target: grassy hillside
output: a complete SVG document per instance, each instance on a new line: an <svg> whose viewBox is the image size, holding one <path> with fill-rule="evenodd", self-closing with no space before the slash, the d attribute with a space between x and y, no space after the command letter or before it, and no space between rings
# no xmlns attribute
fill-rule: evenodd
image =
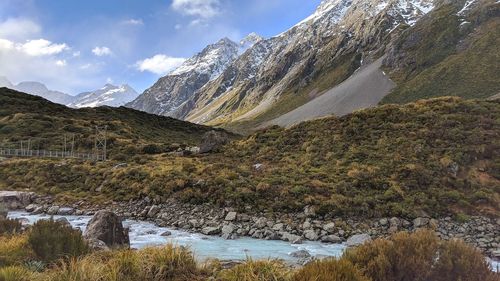
<svg viewBox="0 0 500 281"><path fill-rule="evenodd" d="M460 16L456 14L462 7L461 3L448 4L432 12L429 17L422 20L415 26L406 30L396 42L394 48L386 61L387 69L391 74L391 78L396 81L397 86L381 103L403 103L428 98L443 96L459 96L465 98L486 98L500 92L500 2L491 0L483 0L479 6L466 16Z"/></svg>
<svg viewBox="0 0 500 281"><path fill-rule="evenodd" d="M500 101L467 101L456 98L442 98L403 105L389 105L361 111L341 118L332 117L304 123L290 129L274 127L227 145L222 153L201 156L179 157L167 155L142 156L131 159L126 167L113 168L118 162L112 161L95 165L77 162L60 163L50 160L11 160L0 163L0 188L29 189L50 193L67 198L91 198L96 201L123 200L145 196L163 201L170 197L197 204L206 202L222 206L232 206L242 210L249 206L255 211L292 212L301 210L306 205L316 205L320 215L369 217L386 216L416 217L425 213L429 215L458 215L462 213L479 213L497 216L500 209ZM254 164L263 164L260 169L255 169Z"/></svg>
<svg viewBox="0 0 500 281"><path fill-rule="evenodd" d="M80 109L76 110L60 105L52 103L42 98L18 92L5 88L0 88L0 146L17 147L19 141L26 141L31 138L31 148L50 149L62 149L65 135L69 141L75 135L76 149L80 151L89 151L94 145L95 126L108 125L108 143L110 151L115 154L119 152L136 153L144 146L153 144L167 150L178 145L198 145L203 134L213 128L198 125L166 117L162 117L141 112L122 107L118 108L104 107Z"/></svg>

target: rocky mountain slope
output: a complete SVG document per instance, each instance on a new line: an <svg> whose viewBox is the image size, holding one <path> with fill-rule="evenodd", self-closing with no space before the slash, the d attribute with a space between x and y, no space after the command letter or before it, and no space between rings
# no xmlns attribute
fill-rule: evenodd
<svg viewBox="0 0 500 281"><path fill-rule="evenodd" d="M168 114L194 122L225 126L235 129L245 129L254 128L293 110L331 90L355 73L361 67L365 67L385 55L382 68L397 86L368 98L368 104L355 97L349 97L346 107L352 109L347 112L338 112L335 105L324 105L332 110L324 110L324 114L344 114L363 107L376 105L388 94L383 102L399 102L416 100L425 97L456 95L464 97L486 97L499 92L500 83L498 74L498 9L500 2L493 0L352 0L324 0L315 13L285 32L269 39L260 40L226 67L219 76L207 81L204 85L191 88ZM315 108L307 111L302 110L306 119L297 118L297 122L315 117ZM459 69L461 80L453 76L455 69ZM154 107L158 103L151 99L147 102ZM444 80L438 75L443 72L447 73ZM170 92L166 90L161 96L171 96ZM347 95L349 91L341 91L340 95ZM479 57L484 51L488 55ZM150 111L145 107L137 109ZM391 98L402 95L406 97Z"/></svg>
<svg viewBox="0 0 500 281"><path fill-rule="evenodd" d="M451 95L467 98L487 98L500 92L500 2L493 0L470 0L466 1L447 1L432 13L430 17L424 18L413 28L403 32L390 49L384 63L383 67L398 85L382 102L386 103L402 103L424 98Z"/></svg>
<svg viewBox="0 0 500 281"><path fill-rule="evenodd" d="M112 84L107 84L102 88L94 91L82 93L76 96L73 102L67 104L67 106L76 108L91 107L108 106L117 107L122 106L131 101L135 99L139 95L136 91L128 85L125 84L120 86L110 85Z"/></svg>
<svg viewBox="0 0 500 281"><path fill-rule="evenodd" d="M155 114L171 116L177 116L175 111L190 98L192 94L198 90L208 82L215 79L243 52L254 44L263 39L259 36L253 33L244 38L240 43L236 43L227 38L222 39L216 43L208 46L202 51L186 61L178 68L166 76L162 78L135 100L127 105L129 107Z"/></svg>

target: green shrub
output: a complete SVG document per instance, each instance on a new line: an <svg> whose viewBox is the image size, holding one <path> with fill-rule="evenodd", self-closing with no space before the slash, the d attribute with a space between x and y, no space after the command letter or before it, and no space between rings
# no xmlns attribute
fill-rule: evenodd
<svg viewBox="0 0 500 281"><path fill-rule="evenodd" d="M364 275L374 281L464 281L483 280L488 281L499 280L499 275L492 273L487 262L480 252L461 241L442 241L431 230L420 230L412 234L404 232L395 234L388 239L378 239L347 251L342 258L350 261L361 269Z"/></svg>
<svg viewBox="0 0 500 281"><path fill-rule="evenodd" d="M329 260L315 261L308 264L294 274L293 279L295 281L369 281L369 279L362 275L362 273L349 261L345 259L327 259Z"/></svg>
<svg viewBox="0 0 500 281"><path fill-rule="evenodd" d="M22 226L21 222L15 219L12 219L4 218L0 216L0 236L16 234L16 233L20 233L22 230Z"/></svg>
<svg viewBox="0 0 500 281"><path fill-rule="evenodd" d="M52 219L48 220L41 220L35 223L28 234L28 242L38 258L46 262L53 262L61 258L76 257L88 253L89 248L80 231L72 228L71 227L60 222L57 222Z"/></svg>

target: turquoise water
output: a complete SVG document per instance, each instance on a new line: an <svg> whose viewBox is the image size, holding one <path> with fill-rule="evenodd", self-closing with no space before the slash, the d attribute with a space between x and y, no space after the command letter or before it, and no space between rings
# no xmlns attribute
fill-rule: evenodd
<svg viewBox="0 0 500 281"><path fill-rule="evenodd" d="M234 240L227 240L214 236L210 236L162 227L158 227L151 223L142 221L126 220L123 225L130 228L130 234L131 247L140 249L146 247L163 245L167 243L171 243L182 246L188 246L194 252L196 257L202 260L209 258L216 258L222 260L242 260L248 257L255 259L277 258L292 262L297 260L289 255L291 253L298 250L306 250L313 256L319 257L332 256L340 256L346 247L341 244L328 244L317 242L305 242L302 244L293 244L283 241L277 241L263 240L248 238L241 238ZM51 217L47 215L32 215L26 212L10 212L8 217L12 218L25 219L27 224L32 224L41 219L47 219ZM54 219L65 217L70 222L73 227L78 228L84 231L87 224L91 217L89 216L54 216ZM170 231L173 235L166 237L162 237L161 234L166 231Z"/></svg>

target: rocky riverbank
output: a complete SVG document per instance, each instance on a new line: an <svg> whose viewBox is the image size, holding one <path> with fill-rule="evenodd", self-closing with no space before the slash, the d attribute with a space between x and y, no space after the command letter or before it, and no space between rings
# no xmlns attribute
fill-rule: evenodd
<svg viewBox="0 0 500 281"><path fill-rule="evenodd" d="M478 216L470 217L465 221L459 222L450 217L440 218L421 217L411 220L403 218L384 218L364 220L323 217L317 215L313 207L306 207L303 212L292 214L273 214L255 213L249 208L244 212L240 212L230 209L221 209L206 205L198 205L182 204L172 200L165 203L159 203L148 198L126 202L111 202L103 206L93 206L83 201L77 202L69 206L58 205L50 196L40 196L33 193L11 193L4 197L0 191L0 202L4 202L9 208L25 208L28 212L58 215L92 215L96 212L104 209L112 211L125 218L148 220L154 222L160 226L176 227L184 230L202 233L208 235L219 235L226 239L235 239L241 236L247 236L260 239L288 241L292 243L301 243L305 240L320 241L327 243L345 243L349 246L355 246L373 238L384 237L399 231L413 231L420 228L430 228L435 230L441 238L446 239L459 238L480 249L489 256L496 259L500 259L500 217L496 219Z"/></svg>

